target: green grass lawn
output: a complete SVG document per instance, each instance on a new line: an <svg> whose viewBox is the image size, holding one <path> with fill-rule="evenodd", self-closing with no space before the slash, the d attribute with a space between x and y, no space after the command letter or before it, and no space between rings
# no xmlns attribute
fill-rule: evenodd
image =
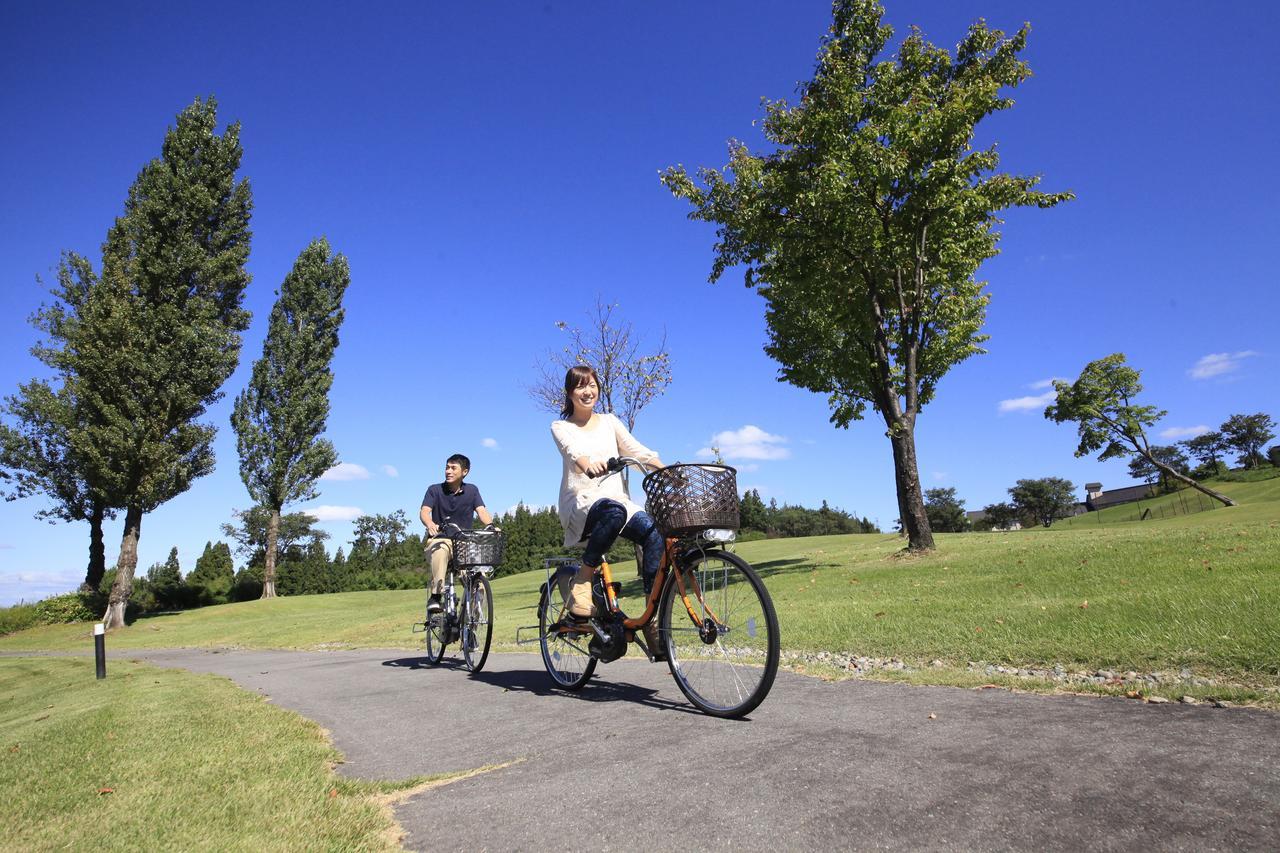
<svg viewBox="0 0 1280 853"><path fill-rule="evenodd" d="M901 556L901 539L892 535L858 535L750 542L736 548L764 575L777 607L784 651L825 651L901 659L920 666L941 659L952 671L973 660L1027 667L1061 665L1074 668L1149 671L1188 668L1197 674L1265 688L1280 684L1280 536L1280 478L1259 482L1219 484L1242 505L1159 521L1093 524L1007 533L940 534L936 553L920 558ZM422 638L409 627L422 618L422 591L384 591L287 598L222 606L142 619L107 638L111 650L183 646L267 648L421 648ZM535 624L540 571L495 580L495 648L512 648L518 626ZM0 651L91 649L89 625L48 626L0 638ZM615 567L633 601L639 590L632 563Z"/></svg>
<svg viewBox="0 0 1280 853"><path fill-rule="evenodd" d="M445 779L440 776L385 783L339 779L331 769L340 758L317 725L223 679L114 660L107 680L95 681L92 659L0 658L0 784L5 798L4 848L12 850L396 850L401 836L388 806L396 797Z"/></svg>

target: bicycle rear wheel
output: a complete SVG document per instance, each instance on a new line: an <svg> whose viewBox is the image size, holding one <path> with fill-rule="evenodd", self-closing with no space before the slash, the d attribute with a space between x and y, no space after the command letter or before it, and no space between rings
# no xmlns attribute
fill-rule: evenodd
<svg viewBox="0 0 1280 853"><path fill-rule="evenodd" d="M488 579L478 571L471 575L461 621L460 641L465 664L471 672L479 672L485 664L490 649L492 630L492 608L491 589Z"/></svg>
<svg viewBox="0 0 1280 853"><path fill-rule="evenodd" d="M538 609L540 649L547 672L558 687L574 692L584 686L594 672L597 662L587 651L587 645L590 639L590 628L581 633L562 634L557 628L559 620L566 611L566 604L560 592L560 585L554 582L543 586Z"/></svg>
<svg viewBox="0 0 1280 853"><path fill-rule="evenodd" d="M689 603L700 624L694 626L680 597L675 576L669 578L663 591L658 619L660 639L665 643L670 671L684 695L699 709L713 716L732 718L746 716L764 700L773 684L779 663L779 636L776 614L768 592L752 567L735 554L716 550L697 556L680 569Z"/></svg>

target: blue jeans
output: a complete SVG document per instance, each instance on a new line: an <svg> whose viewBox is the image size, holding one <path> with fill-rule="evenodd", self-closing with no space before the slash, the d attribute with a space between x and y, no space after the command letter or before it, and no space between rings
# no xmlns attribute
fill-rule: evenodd
<svg viewBox="0 0 1280 853"><path fill-rule="evenodd" d="M645 595L651 591L661 560L664 548L664 541L651 517L644 511L636 512L628 522L625 507L615 500L604 498L593 504L588 512L584 527L584 537L587 542L583 560L587 566L594 568L600 565L606 553L620 535L625 539L641 546L643 554L642 573Z"/></svg>

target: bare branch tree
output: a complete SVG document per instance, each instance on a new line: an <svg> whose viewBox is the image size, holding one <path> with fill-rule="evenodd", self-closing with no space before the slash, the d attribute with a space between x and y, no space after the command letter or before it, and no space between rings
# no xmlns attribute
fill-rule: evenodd
<svg viewBox="0 0 1280 853"><path fill-rule="evenodd" d="M539 379L526 389L538 407L555 414L561 413L564 397L563 385L565 372L576 365L588 365L595 369L600 381L600 398L606 411L619 417L629 430L633 430L639 414L647 405L664 392L671 381L670 360L665 333L654 352L641 354L642 342L631 323L614 317L618 304L606 304L598 297L593 311L587 313L591 321L586 328L571 327L562 320L556 326L569 335L569 342L562 349L549 351L545 359L538 363Z"/></svg>

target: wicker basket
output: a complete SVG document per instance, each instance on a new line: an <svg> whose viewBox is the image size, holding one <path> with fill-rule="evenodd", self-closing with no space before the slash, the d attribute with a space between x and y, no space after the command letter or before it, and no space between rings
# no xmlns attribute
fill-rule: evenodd
<svg viewBox="0 0 1280 853"><path fill-rule="evenodd" d="M465 530L456 535L453 542L454 563L459 567L480 566L497 566L501 564L504 554L505 541L502 532L491 530Z"/></svg>
<svg viewBox="0 0 1280 853"><path fill-rule="evenodd" d="M676 464L652 472L643 479L643 488L647 498L647 508L661 532L667 536L678 536L714 528L736 530L739 526L739 501L736 483L736 469L722 465Z"/></svg>

